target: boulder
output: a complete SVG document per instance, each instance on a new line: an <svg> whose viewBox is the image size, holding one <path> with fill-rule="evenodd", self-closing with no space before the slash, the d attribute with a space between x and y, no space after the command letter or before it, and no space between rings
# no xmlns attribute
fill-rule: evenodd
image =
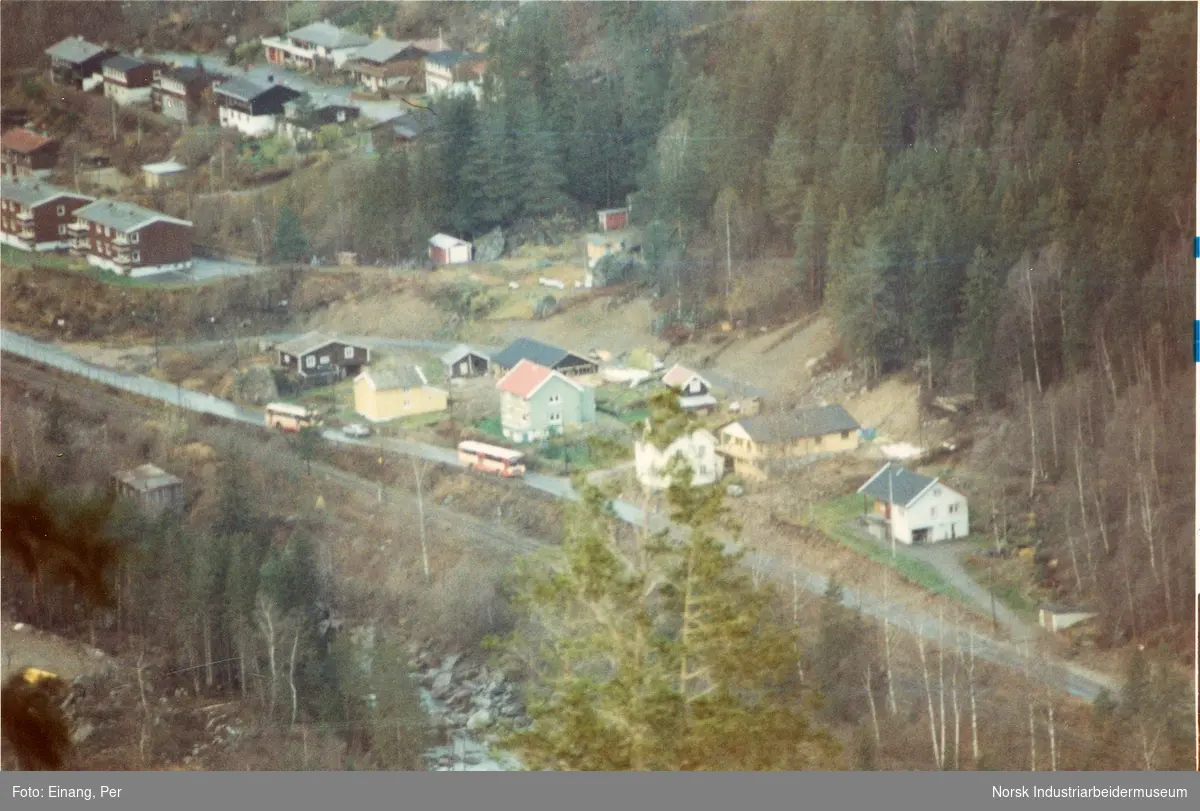
<svg viewBox="0 0 1200 811"><path fill-rule="evenodd" d="M233 386L233 396L236 402L257 405L264 405L278 399L279 394L272 368L264 364L253 364L237 374Z"/></svg>
<svg viewBox="0 0 1200 811"><path fill-rule="evenodd" d="M602 287L624 281L632 277L637 269L637 262L630 254L620 253L606 255L600 258L591 270L593 285L597 287Z"/></svg>
<svg viewBox="0 0 1200 811"><path fill-rule="evenodd" d="M498 227L475 240L474 247L475 261L480 263L495 262L503 256L505 247L505 238L502 230Z"/></svg>
<svg viewBox="0 0 1200 811"><path fill-rule="evenodd" d="M471 731L489 726L493 723L493 717L490 711L485 709L480 709L471 715L467 721L466 728Z"/></svg>
<svg viewBox="0 0 1200 811"><path fill-rule="evenodd" d="M448 654L443 658L439 668L440 671L447 672L451 672L459 661L462 655L455 653L451 654Z"/></svg>
<svg viewBox="0 0 1200 811"><path fill-rule="evenodd" d="M449 693L452 682L452 674L450 670L445 670L438 673L434 679L430 691L431 695L436 699L440 700Z"/></svg>

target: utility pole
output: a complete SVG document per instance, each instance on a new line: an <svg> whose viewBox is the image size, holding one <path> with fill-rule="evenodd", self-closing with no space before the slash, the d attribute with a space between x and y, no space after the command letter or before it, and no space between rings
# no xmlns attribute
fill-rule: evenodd
<svg viewBox="0 0 1200 811"><path fill-rule="evenodd" d="M732 272L730 225L730 203L727 196L726 201L725 222L727 273L726 296L726 306L727 316L731 322L733 318L731 304Z"/></svg>
<svg viewBox="0 0 1200 811"><path fill-rule="evenodd" d="M887 525L891 548L891 555L894 561L896 555L896 544L892 521L892 512L894 508L893 495L893 477L889 462L888 471L888 475L889 493L887 515Z"/></svg>
<svg viewBox="0 0 1200 811"><path fill-rule="evenodd" d="M117 121L117 106L115 101L111 102L112 124L112 137L115 142L118 138Z"/></svg>

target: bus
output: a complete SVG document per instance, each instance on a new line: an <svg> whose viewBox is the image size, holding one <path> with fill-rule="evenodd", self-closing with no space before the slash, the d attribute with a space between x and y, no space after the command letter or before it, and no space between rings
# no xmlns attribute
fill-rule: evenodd
<svg viewBox="0 0 1200 811"><path fill-rule="evenodd" d="M481 471L495 473L503 477L519 477L525 475L525 466L522 462L523 454L517 451L476 441L463 441L457 446L459 461L466 467Z"/></svg>
<svg viewBox="0 0 1200 811"><path fill-rule="evenodd" d="M303 428L313 426L319 426L321 422L319 415L302 406L285 403L271 403L266 406L265 415L266 427L290 432L298 432Z"/></svg>

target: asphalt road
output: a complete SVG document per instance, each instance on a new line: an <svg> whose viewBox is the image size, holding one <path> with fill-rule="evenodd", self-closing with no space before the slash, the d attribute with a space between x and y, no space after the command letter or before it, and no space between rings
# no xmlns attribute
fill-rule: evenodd
<svg viewBox="0 0 1200 811"><path fill-rule="evenodd" d="M131 375L88 363L63 350L7 330L0 330L0 349L56 369L78 375L109 386L196 412L254 425L263 425L262 412L245 409L225 400L138 375ZM909 606L845 588L842 603L878 620L886 617L896 627L936 642L940 635L939 618L921 612ZM1104 690L1116 693L1120 684L1110 677L1067 662L1047 659L1042 653L1043 663L1034 669L1034 679L1090 702ZM353 440L335 430L324 431L325 439L335 443L384 448L392 452L452 466L460 466L455 450L396 439ZM794 576L798 585L811 593L822 595L829 584L826 577L748 550L744 558L745 564L790 589ZM973 640L975 657L1022 672L1026 663L1023 647L1008 642L978 635ZM614 513L624 522L653 531L667 529L671 538L682 539L684 531L657 514L645 515L639 506L619 499L613 503ZM559 498L577 500L579 496L566 478L531 473L524 478L524 484ZM964 651L969 647L968 639L943 639L945 645ZM725 546L731 551L738 547L726 537Z"/></svg>

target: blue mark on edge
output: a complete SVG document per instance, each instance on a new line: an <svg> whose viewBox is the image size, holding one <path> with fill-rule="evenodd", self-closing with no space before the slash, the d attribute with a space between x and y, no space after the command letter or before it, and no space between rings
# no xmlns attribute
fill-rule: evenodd
<svg viewBox="0 0 1200 811"><path fill-rule="evenodd" d="M1194 237L1194 253L1196 259L1200 259L1200 236Z"/></svg>

